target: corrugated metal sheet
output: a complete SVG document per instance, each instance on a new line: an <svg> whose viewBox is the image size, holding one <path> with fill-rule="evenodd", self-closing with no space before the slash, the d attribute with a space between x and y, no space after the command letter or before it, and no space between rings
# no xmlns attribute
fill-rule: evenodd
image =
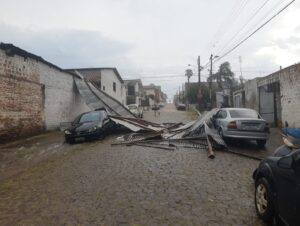
<svg viewBox="0 0 300 226"><path fill-rule="evenodd" d="M77 71L75 71L76 74L82 78L83 79L75 78L74 79L75 83L78 90L88 106L93 110L101 108L105 108L110 115L122 116L131 118L135 118L135 116L122 104L102 91L96 88L91 82L84 80L82 75Z"/></svg>

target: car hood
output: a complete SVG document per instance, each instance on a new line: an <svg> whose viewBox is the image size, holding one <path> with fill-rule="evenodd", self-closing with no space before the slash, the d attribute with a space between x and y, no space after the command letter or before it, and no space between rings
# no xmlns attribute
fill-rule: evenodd
<svg viewBox="0 0 300 226"><path fill-rule="evenodd" d="M83 123L73 124L68 130L71 132L80 132L88 130L91 128L96 127L94 126L99 126L99 122L85 122Z"/></svg>

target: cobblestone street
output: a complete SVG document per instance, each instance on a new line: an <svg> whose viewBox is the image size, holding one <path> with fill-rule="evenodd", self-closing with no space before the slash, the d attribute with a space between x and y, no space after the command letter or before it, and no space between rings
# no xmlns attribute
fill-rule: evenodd
<svg viewBox="0 0 300 226"><path fill-rule="evenodd" d="M253 160L222 152L217 152L215 160L208 159L206 151L193 149L178 149L172 151L150 148L119 146L109 146L120 135L111 135L103 140L72 145L62 144L62 133L55 133L56 138L50 141L56 144L51 151L55 150L56 154L48 157L40 161L33 166L25 168L0 181L0 225L167 225L202 225L207 226L220 225L237 226L246 225L257 226L264 225L256 216L254 204L254 185L252 179L252 172L260 162ZM158 122L173 122L188 121L195 116L192 112L176 111L173 105L169 104L161 112L159 116L155 117L153 111L145 112L145 119Z"/></svg>

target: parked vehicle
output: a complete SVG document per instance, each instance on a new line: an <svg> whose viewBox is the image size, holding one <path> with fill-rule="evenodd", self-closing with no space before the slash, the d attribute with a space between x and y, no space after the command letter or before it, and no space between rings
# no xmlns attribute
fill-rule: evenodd
<svg viewBox="0 0 300 226"><path fill-rule="evenodd" d="M186 109L186 105L182 103L178 103L176 107L178 111L179 110L185 111Z"/></svg>
<svg viewBox="0 0 300 226"><path fill-rule="evenodd" d="M143 109L141 108L136 104L129 104L131 105L127 105L127 107L136 117L143 118Z"/></svg>
<svg viewBox="0 0 300 226"><path fill-rule="evenodd" d="M90 139L94 139L101 138L110 133L113 128L114 128L115 124L114 122L110 120L105 109L102 109L98 110L84 113L80 115L72 122L70 127L64 131L65 135L65 141L68 143L73 143L77 141L82 141Z"/></svg>
<svg viewBox="0 0 300 226"><path fill-rule="evenodd" d="M258 168L254 171L253 176L255 183L255 204L257 215L263 220L268 223L272 221L284 223L285 225L294 226L300 226L300 146L300 142L296 145L286 137L284 139L285 144L276 150L273 156L267 158L260 163Z"/></svg>
<svg viewBox="0 0 300 226"><path fill-rule="evenodd" d="M269 126L267 122L263 119L261 117L255 110L246 108L222 108L214 114L212 119L214 126L218 131L221 137L225 139L230 138L238 139L255 140L260 147L263 147L266 143L266 142L269 137Z"/></svg>

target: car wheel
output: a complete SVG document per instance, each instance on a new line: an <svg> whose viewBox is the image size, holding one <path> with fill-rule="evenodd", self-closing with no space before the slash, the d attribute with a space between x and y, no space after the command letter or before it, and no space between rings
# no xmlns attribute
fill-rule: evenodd
<svg viewBox="0 0 300 226"><path fill-rule="evenodd" d="M258 146L262 148L265 146L266 142L266 140L256 140Z"/></svg>
<svg viewBox="0 0 300 226"><path fill-rule="evenodd" d="M259 218L268 223L269 223L273 220L274 216L273 202L272 197L270 186L268 182L265 178L261 178L256 182L255 189L255 204L256 212Z"/></svg>

